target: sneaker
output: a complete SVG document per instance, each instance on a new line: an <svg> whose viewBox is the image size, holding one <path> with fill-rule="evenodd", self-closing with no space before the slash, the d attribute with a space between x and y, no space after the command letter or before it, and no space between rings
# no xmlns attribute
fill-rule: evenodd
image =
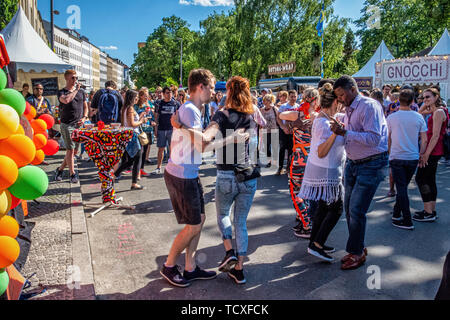
<svg viewBox="0 0 450 320"><path fill-rule="evenodd" d="M401 220L392 222L393 226L403 229L408 230L414 230L415 228L412 223L406 223L402 218Z"/></svg>
<svg viewBox="0 0 450 320"><path fill-rule="evenodd" d="M141 176L146 177L150 176L151 175L143 170L140 170L140 172Z"/></svg>
<svg viewBox="0 0 450 320"><path fill-rule="evenodd" d="M233 279L237 284L245 284L246 282L245 276L243 270L237 270L234 268L228 272L229 277Z"/></svg>
<svg viewBox="0 0 450 320"><path fill-rule="evenodd" d="M325 252L324 249L320 249L313 243L309 245L308 249L308 253L318 258L328 262L332 262L335 260Z"/></svg>
<svg viewBox="0 0 450 320"><path fill-rule="evenodd" d="M398 215L394 213L392 213L393 217L392 218L393 221L401 221L403 219L401 215L402 214L398 214Z"/></svg>
<svg viewBox="0 0 450 320"><path fill-rule="evenodd" d="M293 231L296 232L301 230L302 228L303 230L303 221L302 223L299 219L299 223L294 227L293 226Z"/></svg>
<svg viewBox="0 0 450 320"><path fill-rule="evenodd" d="M125 169L124 174L128 174L126 175L132 174L132 171L130 170L126 170Z"/></svg>
<svg viewBox="0 0 450 320"><path fill-rule="evenodd" d="M79 180L77 175L76 173L74 174L70 177L70 183L73 184L78 184L79 182Z"/></svg>
<svg viewBox="0 0 450 320"><path fill-rule="evenodd" d="M54 180L57 181L62 181L63 179L63 171L60 171L58 168L55 172L55 175Z"/></svg>
<svg viewBox="0 0 450 320"><path fill-rule="evenodd" d="M332 247L329 247L325 245L323 247L323 251L328 254L335 253L336 251L336 249Z"/></svg>
<svg viewBox="0 0 450 320"><path fill-rule="evenodd" d="M228 272L238 263L238 259L235 255L235 254L234 250L230 250L226 255L219 266L219 271L222 272Z"/></svg>
<svg viewBox="0 0 450 320"><path fill-rule="evenodd" d="M311 229L307 230L306 230L303 228L301 228L301 230L294 232L294 235L299 238L306 239L310 239L311 237Z"/></svg>
<svg viewBox="0 0 450 320"><path fill-rule="evenodd" d="M190 282L185 279L181 274L179 270L177 265L171 268L169 268L164 265L160 273L169 283L177 287L184 288L190 286Z"/></svg>
<svg viewBox="0 0 450 320"><path fill-rule="evenodd" d="M158 168L151 174L156 175L160 175L161 174L161 170L162 169Z"/></svg>
<svg viewBox="0 0 450 320"><path fill-rule="evenodd" d="M414 215L412 219L415 221L420 222L432 222L436 221L437 217L436 213L429 214L425 211L423 211Z"/></svg>
<svg viewBox="0 0 450 320"><path fill-rule="evenodd" d="M213 271L208 271L202 270L197 266L195 270L192 272L184 271L183 276L187 281L204 280L211 280L216 278L217 277L217 273Z"/></svg>

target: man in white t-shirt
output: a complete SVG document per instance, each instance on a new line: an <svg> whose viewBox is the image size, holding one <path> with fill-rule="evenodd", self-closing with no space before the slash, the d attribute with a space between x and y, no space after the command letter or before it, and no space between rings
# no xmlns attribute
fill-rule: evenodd
<svg viewBox="0 0 450 320"><path fill-rule="evenodd" d="M414 229L411 217L408 194L408 186L418 166L420 156L425 153L427 145L427 126L423 117L419 113L412 111L410 107L414 100L414 92L411 90L403 90L400 94L400 107L399 111L390 115L387 120L389 135L390 164L397 191L397 196L392 219L394 227L410 230ZM420 152L419 149L419 136L421 140Z"/></svg>
<svg viewBox="0 0 450 320"><path fill-rule="evenodd" d="M195 280L210 280L216 277L216 272L210 272L202 270L195 264L195 256L205 218L205 204L202 186L198 174L199 168L202 163L202 156L192 143L188 131L175 129L172 136L170 160L165 170L164 177L178 223L186 226L175 238L165 264L160 272L163 277L171 284L178 287L187 287ZM189 85L190 99L178 110L179 120L183 127L197 130L201 132L203 127L201 109L203 104L209 103L214 92L215 78L209 70L201 69L191 70L188 81ZM185 249L185 268L182 276L176 264L178 258Z"/></svg>

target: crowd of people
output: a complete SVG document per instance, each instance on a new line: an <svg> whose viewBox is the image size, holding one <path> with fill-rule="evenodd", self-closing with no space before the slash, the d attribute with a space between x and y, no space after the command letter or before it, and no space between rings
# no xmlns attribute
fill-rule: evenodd
<svg viewBox="0 0 450 320"><path fill-rule="evenodd" d="M186 226L175 238L160 275L173 285L186 288L195 280L215 279L216 272L202 270L195 262L195 256L205 218L205 203L199 172L205 152L213 151L216 157L217 175L215 195L218 228L222 235L225 256L218 270L227 273L238 284L245 284L244 264L248 246L247 220L257 188L262 166L268 168L277 165L276 176L287 174L291 180L298 181L294 202L298 224L294 228L295 236L309 240L308 253L330 263L336 250L327 244L327 239L345 211L349 234L346 248L347 254L341 261L342 270L356 269L365 264L368 254L365 243L366 217L374 195L390 169L391 185L389 196L396 196L396 201L392 214L392 226L408 230L414 230L414 222L434 222L438 217L436 206L437 194L436 177L439 160L445 156L449 166L449 113L437 86L427 88L419 95L407 85L396 91L390 86L361 93L353 77L343 76L337 80L323 79L318 86L274 93L266 88L260 93L251 90L248 79L237 76L227 81L226 92L215 92L215 77L209 70L197 69L190 72L188 91L174 87L158 87L152 95L146 87L137 91L125 88L119 91L113 81L106 82L105 89L87 95L80 85L75 70L66 72L66 87L59 92L61 120L61 132L67 152L64 162L55 174L55 180L61 180L64 168L68 165L72 182L79 180L73 168L77 146L70 139L71 133L86 122L121 123L123 127L133 128L135 138L128 145L122 160L115 169L116 182L127 171L132 174L132 190L142 190L139 180L149 175L145 170L145 164L157 165L152 174L163 175L178 223ZM423 210L412 215L409 204L408 186L414 175L423 201ZM42 97L41 86L36 85L29 99L44 112L51 112L50 106ZM184 274L180 273L176 260L186 250ZM150 147L156 142L157 162L150 161ZM146 133L148 141L145 145L136 138ZM233 248L233 227L237 246ZM163 171L164 159L168 163Z"/></svg>

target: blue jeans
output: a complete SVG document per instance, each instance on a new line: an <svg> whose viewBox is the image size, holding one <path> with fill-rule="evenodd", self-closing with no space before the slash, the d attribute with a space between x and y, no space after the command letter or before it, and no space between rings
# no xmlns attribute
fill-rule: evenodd
<svg viewBox="0 0 450 320"><path fill-rule="evenodd" d="M237 249L237 256L246 256L248 247L247 217L250 211L257 187L257 179L252 180L241 183L237 182L233 171L222 171L218 170L217 174L216 189L215 194L218 226L222 234L223 240L232 240L231 208L234 202L234 219L233 224L235 229Z"/></svg>
<svg viewBox="0 0 450 320"><path fill-rule="evenodd" d="M403 213L403 218L406 223L410 224L412 223L410 207L410 204L408 196L408 186L417 169L419 161L417 160L390 160L390 166L392 170L393 177L397 191L396 202L394 208L394 217L401 218Z"/></svg>
<svg viewBox="0 0 450 320"><path fill-rule="evenodd" d="M371 203L380 183L384 180L387 175L388 155L382 158L361 164L357 164L347 159L344 178L345 188L345 197L344 204L349 232L349 237L346 250L349 254L362 255L365 247L366 215L369 209Z"/></svg>

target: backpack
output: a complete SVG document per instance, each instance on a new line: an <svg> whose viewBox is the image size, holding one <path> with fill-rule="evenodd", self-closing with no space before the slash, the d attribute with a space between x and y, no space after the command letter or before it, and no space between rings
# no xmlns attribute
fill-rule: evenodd
<svg viewBox="0 0 450 320"><path fill-rule="evenodd" d="M110 90L103 89L102 94L99 100L99 120L102 121L107 125L118 121L119 111L119 101L117 96Z"/></svg>

